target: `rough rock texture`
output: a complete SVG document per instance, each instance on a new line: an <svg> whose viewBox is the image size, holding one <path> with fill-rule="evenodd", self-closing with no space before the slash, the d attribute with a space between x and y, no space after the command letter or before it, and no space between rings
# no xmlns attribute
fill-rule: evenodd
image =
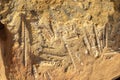
<svg viewBox="0 0 120 80"><path fill-rule="evenodd" d="M116 78L120 76L120 53L119 55L120 47L120 0L0 0L0 18L3 25L4 23L4 28L0 29L0 80L111 80Z"/></svg>

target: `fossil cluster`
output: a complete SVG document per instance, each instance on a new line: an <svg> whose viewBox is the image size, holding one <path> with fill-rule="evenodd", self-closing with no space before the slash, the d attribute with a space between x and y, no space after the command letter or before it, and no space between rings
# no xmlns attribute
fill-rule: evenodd
<svg viewBox="0 0 120 80"><path fill-rule="evenodd" d="M0 51L1 49L0 58L1 62L0 73L1 80L59 80L107 80L112 78L120 73L116 71L116 75L112 75L112 71L110 71L110 75L108 77L107 72L106 66L109 67L105 62L114 64L114 59L119 59L114 66L118 70L116 66L120 65L119 57L120 45L120 2L116 0L0 0L0 16L1 20L0 27L0 42L1 46ZM107 59L111 59L112 56L113 58L112 62L107 62L106 58ZM96 75L96 77L93 75L98 72L100 75ZM102 65L106 67L102 71ZM113 55L119 55L114 58ZM104 70L105 69L106 73L104 74ZM101 76L101 75L106 75L107 76ZM4 25L4 29L2 29L3 27ZM98 68L95 67L98 66Z"/></svg>

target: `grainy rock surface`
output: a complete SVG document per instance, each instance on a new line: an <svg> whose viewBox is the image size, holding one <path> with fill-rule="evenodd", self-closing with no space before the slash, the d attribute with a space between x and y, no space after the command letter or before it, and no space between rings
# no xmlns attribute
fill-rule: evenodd
<svg viewBox="0 0 120 80"><path fill-rule="evenodd" d="M120 0L0 0L0 20L3 25L4 23L4 28L0 28L0 80L110 80L114 79L120 75L120 53L119 55L120 47Z"/></svg>

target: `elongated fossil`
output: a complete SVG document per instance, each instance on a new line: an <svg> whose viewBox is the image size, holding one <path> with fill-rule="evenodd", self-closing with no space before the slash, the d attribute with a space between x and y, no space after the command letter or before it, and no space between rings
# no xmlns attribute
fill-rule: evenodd
<svg viewBox="0 0 120 80"><path fill-rule="evenodd" d="M109 24L106 24L105 29L106 27L105 31L106 29L106 43L105 47L108 48L108 30Z"/></svg>
<svg viewBox="0 0 120 80"><path fill-rule="evenodd" d="M23 40L22 41L24 46L23 49L23 57L24 65L27 66L27 65L28 61L27 63L28 60L29 48L30 50L29 46L30 48L29 39L28 32L26 24L27 24L26 21L25 17L27 17L23 14L21 15L22 21L21 25L22 24L21 28L22 26L22 36Z"/></svg>
<svg viewBox="0 0 120 80"><path fill-rule="evenodd" d="M67 50L72 62L76 72L77 68L75 63L75 60L73 58L72 53L69 48L67 44L65 44L65 46Z"/></svg>
<svg viewBox="0 0 120 80"><path fill-rule="evenodd" d="M95 40L97 44L97 49L99 52L100 54L101 52L101 47L99 39L97 33L97 29L94 24L93 29L95 36Z"/></svg>
<svg viewBox="0 0 120 80"><path fill-rule="evenodd" d="M83 40L86 47L89 53L90 53L91 49L90 43L86 33L85 27L84 30L85 31Z"/></svg>

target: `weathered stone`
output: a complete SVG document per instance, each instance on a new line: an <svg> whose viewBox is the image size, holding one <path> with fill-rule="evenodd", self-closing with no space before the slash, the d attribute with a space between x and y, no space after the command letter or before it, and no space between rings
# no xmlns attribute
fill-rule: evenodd
<svg viewBox="0 0 120 80"><path fill-rule="evenodd" d="M116 0L110 1L112 0L0 0L0 17L1 15L0 21L2 25L0 25L0 79L5 80L63 80L100 80L98 79L105 80L110 80L116 76L120 75L120 68L119 70L120 62L119 57L120 43L119 45L120 39L120 22L119 18L120 14L119 8L120 2Z"/></svg>

